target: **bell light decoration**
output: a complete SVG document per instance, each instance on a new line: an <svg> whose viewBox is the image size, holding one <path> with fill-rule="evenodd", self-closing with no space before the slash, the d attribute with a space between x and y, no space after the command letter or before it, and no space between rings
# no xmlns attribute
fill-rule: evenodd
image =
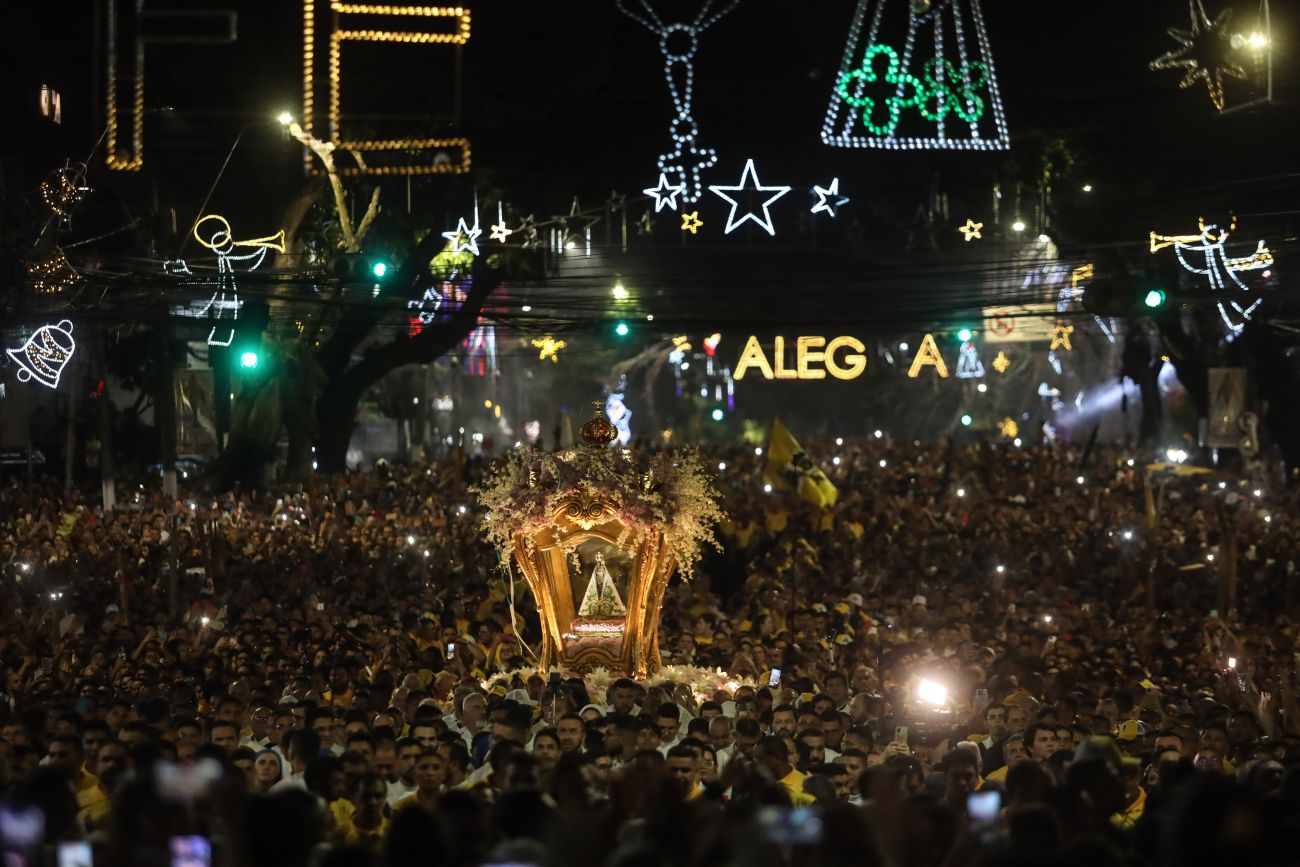
<svg viewBox="0 0 1300 867"><path fill-rule="evenodd" d="M6 350L6 354L19 366L17 377L22 382L34 380L51 389L57 388L63 369L75 352L76 345L72 335L73 324L68 320L63 320L54 325L45 325L36 330L22 347Z"/></svg>

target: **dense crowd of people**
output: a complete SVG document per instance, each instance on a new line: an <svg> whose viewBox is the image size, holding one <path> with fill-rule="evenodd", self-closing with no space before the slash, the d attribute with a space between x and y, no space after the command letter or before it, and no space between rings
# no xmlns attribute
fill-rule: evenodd
<svg viewBox="0 0 1300 867"><path fill-rule="evenodd" d="M709 448L728 519L692 583L674 580L665 598L660 643L668 675L642 681L537 671L538 619L524 586L512 594L470 491L485 458L316 478L304 488L212 494L195 489L174 502L143 488L112 513L48 483L14 482L0 490L0 836L7 864L57 863L58 853L92 853L95 865L197 865L209 854L215 865L635 865L792 862L896 865L1293 863L1300 837L1300 758L1295 581L1300 531L1292 489L1224 474L1148 469L1143 455L1105 448L926 445L872 437L810 448L840 493L828 510L763 486L761 448ZM688 667L726 672L728 686L701 686Z"/></svg>

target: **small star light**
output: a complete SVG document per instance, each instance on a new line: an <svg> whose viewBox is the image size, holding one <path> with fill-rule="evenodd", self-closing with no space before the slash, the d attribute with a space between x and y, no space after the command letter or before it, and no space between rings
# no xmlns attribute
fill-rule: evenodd
<svg viewBox="0 0 1300 867"><path fill-rule="evenodd" d="M729 234L740 225L747 221L752 221L770 235L776 235L769 209L774 202L789 192L791 188L787 186L762 186L757 177L753 160L748 158L739 185L710 185L709 190L732 205L724 233ZM774 193L761 203L763 214L762 220L753 212L747 211L737 220L736 213L740 205L737 199L727 194L746 192Z"/></svg>
<svg viewBox="0 0 1300 867"><path fill-rule="evenodd" d="M1010 417L1006 417L998 424L999 430L1001 435L1009 439L1013 439L1017 437L1019 433L1018 423Z"/></svg>
<svg viewBox="0 0 1300 867"><path fill-rule="evenodd" d="M703 225L702 221L698 218L698 209L697 211L683 214L681 228L684 231L688 231L693 235L697 234L698 229Z"/></svg>
<svg viewBox="0 0 1300 867"><path fill-rule="evenodd" d="M975 222L972 218L968 218L964 226L958 227L957 231L963 234L965 242L969 242L975 239L982 239L981 231L983 227L984 223Z"/></svg>
<svg viewBox="0 0 1300 867"><path fill-rule="evenodd" d="M1004 351L999 351L992 363L992 365L999 374L1004 373L1009 368L1011 361Z"/></svg>
<svg viewBox="0 0 1300 867"><path fill-rule="evenodd" d="M1241 65L1230 59L1231 43L1227 30L1232 14L1232 8L1226 8L1211 22L1200 0L1189 0L1190 29L1169 28L1167 34L1180 45L1150 62L1151 70L1184 69L1186 73L1178 86L1185 89L1195 86L1199 82L1204 82L1210 98L1216 109L1223 111L1225 103L1223 81L1225 75L1240 79L1248 77Z"/></svg>
<svg viewBox="0 0 1300 867"><path fill-rule="evenodd" d="M479 255L479 249L477 243L477 239L482 233L476 214L476 221L472 228L468 226L464 218L460 218L456 229L448 232L441 233L442 237L454 243L453 253L469 252L475 256Z"/></svg>
<svg viewBox="0 0 1300 867"><path fill-rule="evenodd" d="M685 184L670 185L665 174L661 172L657 186L642 190L647 195L655 198L655 214L665 207L675 211L678 207L677 198L685 189Z"/></svg>
<svg viewBox="0 0 1300 867"><path fill-rule="evenodd" d="M1057 324L1053 330L1053 335L1051 343L1049 347L1049 352L1056 350L1058 348L1063 348L1067 351L1072 351L1070 336L1075 330L1072 325L1068 325L1059 319Z"/></svg>
<svg viewBox="0 0 1300 867"><path fill-rule="evenodd" d="M490 226L490 238L501 243L505 243L507 239L513 232L507 228L503 217L502 204L498 201L498 223Z"/></svg>
<svg viewBox="0 0 1300 867"><path fill-rule="evenodd" d="M535 339L530 342L532 346L539 349L539 360L545 360L549 359L552 363L558 363L558 351L566 347L567 343L563 340L554 340L549 334L539 340Z"/></svg>
<svg viewBox="0 0 1300 867"><path fill-rule="evenodd" d="M838 215L836 209L848 203L850 199L839 194L839 178L835 177L827 188L814 185L813 192L818 198L818 202L811 208L811 213L827 212L832 219Z"/></svg>

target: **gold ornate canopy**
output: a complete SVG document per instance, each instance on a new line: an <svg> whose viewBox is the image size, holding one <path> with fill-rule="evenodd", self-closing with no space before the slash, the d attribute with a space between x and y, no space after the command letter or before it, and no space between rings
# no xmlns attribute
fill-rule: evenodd
<svg viewBox="0 0 1300 867"><path fill-rule="evenodd" d="M558 501L550 525L530 535L522 531L515 536L514 556L537 601L543 630L541 666L583 671L598 667L623 671L632 676L645 677L660 669L658 630L663 594L676 566L660 530L643 531L630 551L620 546L620 541L632 536L611 502L581 491ZM624 613L581 610L574 587L587 584L588 563L595 561L597 569L609 569L616 589L621 582Z"/></svg>
<svg viewBox="0 0 1300 867"><path fill-rule="evenodd" d="M617 434L600 409L582 428L583 446L557 452L517 449L495 462L476 491L486 513L484 529L505 560L513 559L525 577L536 600L542 628L540 667L585 672L599 666L640 678L654 673L662 666L657 636L663 596L674 571L680 568L688 580L704 545L717 545L712 526L724 516L717 505L717 493L693 450L642 452L609 447Z"/></svg>

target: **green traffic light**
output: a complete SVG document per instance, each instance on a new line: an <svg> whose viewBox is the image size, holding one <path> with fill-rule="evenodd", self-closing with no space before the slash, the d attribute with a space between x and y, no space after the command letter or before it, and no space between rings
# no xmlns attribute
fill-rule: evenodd
<svg viewBox="0 0 1300 867"><path fill-rule="evenodd" d="M259 354L251 350L243 352L240 356L240 363L243 368L250 369L257 367L259 363Z"/></svg>
<svg viewBox="0 0 1300 867"><path fill-rule="evenodd" d="M969 342L973 337L973 331L969 328L962 328L957 333L958 339L963 342Z"/></svg>
<svg viewBox="0 0 1300 867"><path fill-rule="evenodd" d="M630 326L624 321L619 321L615 327L615 333L620 337L626 337L630 332Z"/></svg>
<svg viewBox="0 0 1300 867"><path fill-rule="evenodd" d="M372 272L375 277L381 279L386 275L389 266L384 262L378 261L372 264Z"/></svg>
<svg viewBox="0 0 1300 867"><path fill-rule="evenodd" d="M711 415L712 419L716 422L721 422L724 418L724 411L720 408L713 408Z"/></svg>
<svg viewBox="0 0 1300 867"><path fill-rule="evenodd" d="M1166 291L1159 289L1150 289L1146 294L1144 298L1144 303L1147 308L1154 309L1161 307L1167 299Z"/></svg>
<svg viewBox="0 0 1300 867"><path fill-rule="evenodd" d="M967 414L963 414L960 420L962 425L968 427L972 425L973 419L971 415Z"/></svg>

